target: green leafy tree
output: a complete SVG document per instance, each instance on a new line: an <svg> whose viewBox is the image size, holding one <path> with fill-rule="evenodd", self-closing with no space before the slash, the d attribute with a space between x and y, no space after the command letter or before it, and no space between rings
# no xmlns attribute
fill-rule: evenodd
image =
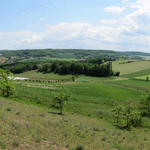
<svg viewBox="0 0 150 150"><path fill-rule="evenodd" d="M66 103L70 98L71 97L67 94L63 92L61 92L56 96L54 98L54 103L55 107L59 108L60 112L58 113L62 115L63 113L63 109L65 101Z"/></svg>
<svg viewBox="0 0 150 150"><path fill-rule="evenodd" d="M144 98L141 103L142 114L145 116L150 116L150 93L145 97Z"/></svg>
<svg viewBox="0 0 150 150"><path fill-rule="evenodd" d="M14 94L15 93L15 89L13 83L12 85L11 80L9 80L8 75L9 74L5 73L7 72L1 69L0 70L0 94L5 97L8 97Z"/></svg>
<svg viewBox="0 0 150 150"><path fill-rule="evenodd" d="M115 122L116 122L118 127L122 129L130 129L131 126L135 127L143 125L142 124L142 117L141 112L140 112L130 104L126 104L128 105L123 106L125 105L120 105L116 106L114 110L113 111L115 114Z"/></svg>
<svg viewBox="0 0 150 150"><path fill-rule="evenodd" d="M122 114L123 109L121 105L116 106L113 110L113 111L115 115L115 122L118 124Z"/></svg>
<svg viewBox="0 0 150 150"><path fill-rule="evenodd" d="M131 116L130 119L130 124L135 127L141 126L142 124L142 117L141 112L137 111L133 111Z"/></svg>
<svg viewBox="0 0 150 150"><path fill-rule="evenodd" d="M126 108L124 114L124 115L126 119L126 126L127 128L130 127L130 118L132 114L131 111L131 105L129 104Z"/></svg>

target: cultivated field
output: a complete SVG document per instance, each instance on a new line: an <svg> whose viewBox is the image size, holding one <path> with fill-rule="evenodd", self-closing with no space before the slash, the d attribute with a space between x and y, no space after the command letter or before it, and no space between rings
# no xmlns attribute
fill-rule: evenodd
<svg viewBox="0 0 150 150"><path fill-rule="evenodd" d="M149 69L150 71L150 62L149 60L145 61L147 60L143 61L143 60L138 61L140 60L136 61L131 61L125 60L123 61L117 61L113 62L113 69L117 71L120 71L121 76L122 75L126 75L142 71L147 70Z"/></svg>

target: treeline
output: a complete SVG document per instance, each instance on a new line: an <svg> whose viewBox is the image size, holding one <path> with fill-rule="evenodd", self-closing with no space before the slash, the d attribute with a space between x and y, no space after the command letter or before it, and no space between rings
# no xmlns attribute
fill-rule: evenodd
<svg viewBox="0 0 150 150"><path fill-rule="evenodd" d="M18 63L20 62L16 63L3 65L0 66L0 68L4 69L15 74L17 74L32 70L34 70L38 69L38 67L37 62L33 62L35 63L31 62L20 63L22 62Z"/></svg>
<svg viewBox="0 0 150 150"><path fill-rule="evenodd" d="M83 62L95 64L102 64L106 62L115 61L116 59L115 58L103 57L97 57L95 58L89 58L84 60L80 60L80 62Z"/></svg>
<svg viewBox="0 0 150 150"><path fill-rule="evenodd" d="M81 74L89 76L106 77L116 75L114 76L119 76L119 72L113 72L112 69L112 64L113 63L109 62L102 64L83 63L79 62L62 62L56 61L58 62L48 63L40 65L38 71L40 72L49 73L54 72L52 73L62 74L66 74L81 75Z"/></svg>
<svg viewBox="0 0 150 150"><path fill-rule="evenodd" d="M91 59L88 63L88 59L87 61L79 62L81 61L60 61L42 62L23 62L11 64L9 64L1 66L0 67L11 72L15 74L26 72L26 71L37 70L40 72L47 73L51 73L51 72L59 74L63 74L82 75L93 76L102 77L115 76L119 76L119 72L113 72L112 67L112 63L107 60L101 59L92 59L92 62ZM90 61L92 63L89 63Z"/></svg>

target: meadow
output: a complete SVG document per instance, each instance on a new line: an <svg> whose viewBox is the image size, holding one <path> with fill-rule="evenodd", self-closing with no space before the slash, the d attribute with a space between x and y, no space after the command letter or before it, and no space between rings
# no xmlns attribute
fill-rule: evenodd
<svg viewBox="0 0 150 150"><path fill-rule="evenodd" d="M133 74L137 72L141 72L139 71L144 72L142 71L147 70L149 69L150 71L150 61L148 60L138 60L132 61L128 63L128 60L123 60L121 61L117 61L113 62L113 68L115 71L119 71L121 76L123 76Z"/></svg>
<svg viewBox="0 0 150 150"><path fill-rule="evenodd" d="M73 77L70 75L60 75L62 76L52 73L45 73L37 72L36 70L34 71L30 71L19 74L17 74L14 76L21 77L25 77L35 79L39 79L43 80L41 79L46 80L57 80L62 79L60 80L65 79L70 79Z"/></svg>

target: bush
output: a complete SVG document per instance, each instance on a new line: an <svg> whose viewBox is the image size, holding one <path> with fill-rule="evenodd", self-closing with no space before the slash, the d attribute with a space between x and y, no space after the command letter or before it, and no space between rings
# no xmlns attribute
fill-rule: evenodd
<svg viewBox="0 0 150 150"><path fill-rule="evenodd" d="M84 150L84 147L81 145L77 145L75 149L76 150Z"/></svg>
<svg viewBox="0 0 150 150"><path fill-rule="evenodd" d="M134 111L134 108L129 104L126 106L116 106L114 110L113 111L115 114L115 122L118 127L123 128L128 128L128 130L131 126L136 127L141 126L142 124L142 116L141 112L137 111Z"/></svg>
<svg viewBox="0 0 150 150"><path fill-rule="evenodd" d="M142 124L142 116L140 112L134 112L132 115L132 116L130 120L130 124L135 127L141 126Z"/></svg>
<svg viewBox="0 0 150 150"><path fill-rule="evenodd" d="M120 72L114 72L114 74L112 75L116 76L120 76Z"/></svg>

